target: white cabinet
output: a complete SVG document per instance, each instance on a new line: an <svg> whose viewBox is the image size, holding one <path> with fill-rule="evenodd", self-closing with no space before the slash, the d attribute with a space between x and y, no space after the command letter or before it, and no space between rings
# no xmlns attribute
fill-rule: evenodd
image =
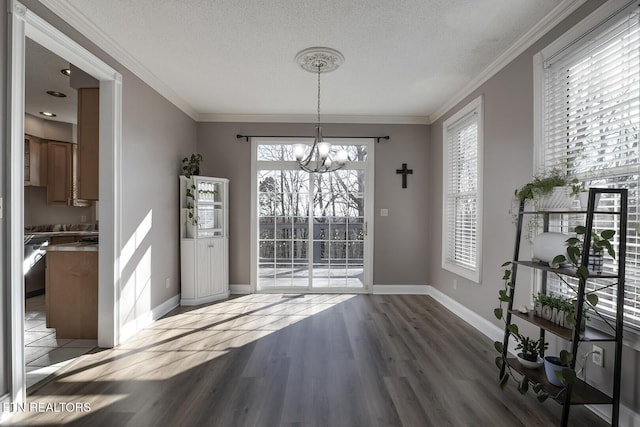
<svg viewBox="0 0 640 427"><path fill-rule="evenodd" d="M181 305L198 305L229 297L228 269L228 179L195 176L188 179L181 175L180 180L180 196L181 276Z"/></svg>

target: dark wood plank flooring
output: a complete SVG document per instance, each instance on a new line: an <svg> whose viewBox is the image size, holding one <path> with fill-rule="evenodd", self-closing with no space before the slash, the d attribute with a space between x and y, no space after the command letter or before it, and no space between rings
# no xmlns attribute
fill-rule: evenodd
<svg viewBox="0 0 640 427"><path fill-rule="evenodd" d="M26 412L13 416L10 425L162 426L416 426L559 426L561 407L554 402L538 403L533 396L520 396L513 386L502 392L498 386L493 343L431 298L424 296L308 295L295 298L279 295L249 295L202 307L177 309L117 348L86 355L66 368L51 381L29 392L28 403L87 402L91 412ZM584 407L572 407L571 425L595 427L607 425Z"/></svg>

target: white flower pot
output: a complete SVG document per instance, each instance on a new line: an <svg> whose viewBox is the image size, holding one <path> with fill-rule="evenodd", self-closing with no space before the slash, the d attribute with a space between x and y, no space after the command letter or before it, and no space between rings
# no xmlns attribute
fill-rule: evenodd
<svg viewBox="0 0 640 427"><path fill-rule="evenodd" d="M567 258L566 249L566 241L571 236L557 232L545 232L547 233L542 233L535 237L533 241L533 257L543 262L550 263L557 255L563 255Z"/></svg>
<svg viewBox="0 0 640 427"><path fill-rule="evenodd" d="M537 209L542 211L557 210L565 210L570 208L573 200L571 196L572 188L569 186L563 186L559 187L554 187L551 192L540 196L536 198Z"/></svg>

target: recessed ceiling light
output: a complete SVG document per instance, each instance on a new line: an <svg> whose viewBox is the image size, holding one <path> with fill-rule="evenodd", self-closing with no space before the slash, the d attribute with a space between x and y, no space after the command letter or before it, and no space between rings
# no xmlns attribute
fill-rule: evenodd
<svg viewBox="0 0 640 427"><path fill-rule="evenodd" d="M61 69L60 72L65 75L70 77L71 71L70 69Z"/></svg>
<svg viewBox="0 0 640 427"><path fill-rule="evenodd" d="M56 114L50 112L42 111L41 110L40 114L47 117L56 117Z"/></svg>
<svg viewBox="0 0 640 427"><path fill-rule="evenodd" d="M67 95L63 93L56 91L46 91L46 93L52 96L62 98L67 97Z"/></svg>

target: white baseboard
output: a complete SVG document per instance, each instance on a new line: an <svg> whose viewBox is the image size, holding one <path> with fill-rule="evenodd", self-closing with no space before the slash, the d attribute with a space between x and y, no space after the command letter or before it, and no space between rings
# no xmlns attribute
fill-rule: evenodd
<svg viewBox="0 0 640 427"><path fill-rule="evenodd" d="M400 285L387 284L383 285L373 285L373 294L384 295L427 295L429 286L425 285L412 285L404 284Z"/></svg>
<svg viewBox="0 0 640 427"><path fill-rule="evenodd" d="M146 313L142 314L132 321L121 327L120 336L120 345L137 333L178 306L180 301L180 295L175 295Z"/></svg>
<svg viewBox="0 0 640 427"><path fill-rule="evenodd" d="M230 287L231 294L246 295L251 294L251 285L245 284L231 284Z"/></svg>
<svg viewBox="0 0 640 427"><path fill-rule="evenodd" d="M502 341L504 337L504 330L484 318L434 287L429 285L427 294L433 298L452 312L466 322L494 341Z"/></svg>
<svg viewBox="0 0 640 427"><path fill-rule="evenodd" d="M427 285L428 290L427 295L432 297L446 308L486 336L495 341L502 341L504 334L503 330L468 308L450 297L431 285ZM622 404L620 404L619 426L640 427L640 415ZM610 424L611 422L611 405L606 405L596 406L586 405L587 408ZM512 341L509 349L513 354L515 348Z"/></svg>

